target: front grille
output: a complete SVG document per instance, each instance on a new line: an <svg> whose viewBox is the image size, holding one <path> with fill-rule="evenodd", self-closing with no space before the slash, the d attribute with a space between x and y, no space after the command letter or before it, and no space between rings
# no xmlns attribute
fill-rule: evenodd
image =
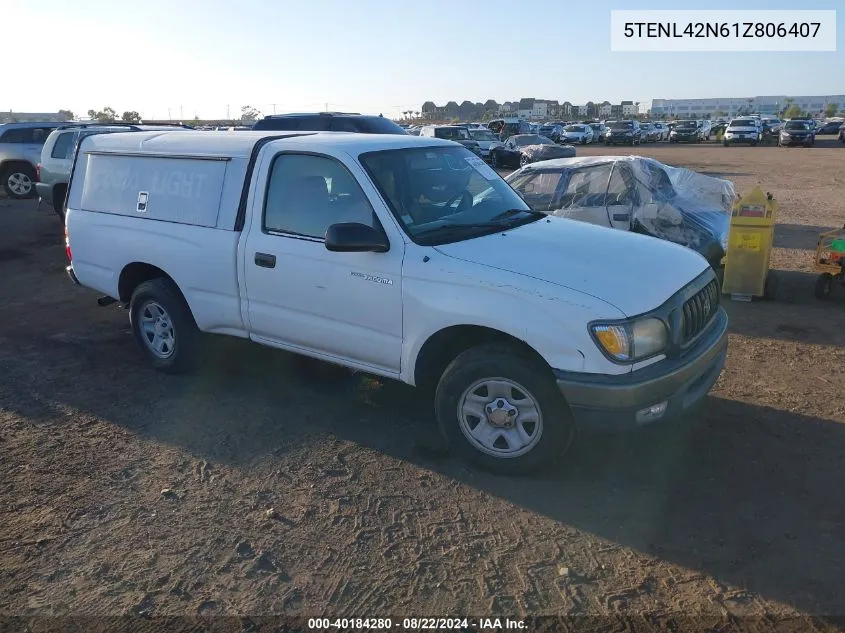
<svg viewBox="0 0 845 633"><path fill-rule="evenodd" d="M682 343L686 343L692 340L705 329L717 312L719 307L720 294L718 281L714 279L692 297L683 304L683 338Z"/></svg>

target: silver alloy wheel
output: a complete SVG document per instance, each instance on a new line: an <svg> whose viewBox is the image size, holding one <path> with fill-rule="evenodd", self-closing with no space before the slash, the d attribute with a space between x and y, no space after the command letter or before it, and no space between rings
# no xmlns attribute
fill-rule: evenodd
<svg viewBox="0 0 845 633"><path fill-rule="evenodd" d="M7 181L9 188L15 195L22 196L26 196L31 193L33 186L32 179L26 174L22 172L11 172L7 177Z"/></svg>
<svg viewBox="0 0 845 633"><path fill-rule="evenodd" d="M148 299L141 307L138 312L140 322L139 324L142 337L149 350L160 359L167 359L174 353L176 341L172 321L166 310L157 302Z"/></svg>
<svg viewBox="0 0 845 633"><path fill-rule="evenodd" d="M460 428L469 442L479 451L497 458L514 458L524 455L534 448L542 436L543 426L542 412L535 398L527 389L507 378L496 377L480 379L468 387L459 399L457 412Z"/></svg>

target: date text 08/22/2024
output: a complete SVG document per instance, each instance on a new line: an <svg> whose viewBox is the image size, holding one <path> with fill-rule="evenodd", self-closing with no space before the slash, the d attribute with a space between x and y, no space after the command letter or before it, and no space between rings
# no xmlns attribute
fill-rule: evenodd
<svg viewBox="0 0 845 633"><path fill-rule="evenodd" d="M309 618L308 623L309 630L346 630L350 629L365 630L388 630L397 629L413 631L432 630L474 630L485 631L508 630L521 630L526 628L526 622L520 619L500 618L418 618L405 618L399 619L371 617L367 618Z"/></svg>

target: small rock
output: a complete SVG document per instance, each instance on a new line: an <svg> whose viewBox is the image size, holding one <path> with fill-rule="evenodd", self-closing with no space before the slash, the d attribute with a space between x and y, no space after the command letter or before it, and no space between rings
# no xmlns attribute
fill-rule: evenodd
<svg viewBox="0 0 845 633"><path fill-rule="evenodd" d="M571 575L570 569L569 568L564 566L560 566L558 569L558 574L559 576L568 577Z"/></svg>
<svg viewBox="0 0 845 633"><path fill-rule="evenodd" d="M42 547L46 545L52 540L48 537L43 537L38 539L35 543L37 547Z"/></svg>
<svg viewBox="0 0 845 633"><path fill-rule="evenodd" d="M179 495L174 489L167 488L162 489L160 494L163 498L172 499L180 499Z"/></svg>
<svg viewBox="0 0 845 633"><path fill-rule="evenodd" d="M271 519L278 519L279 515L277 511L273 508L270 508L265 511L266 518Z"/></svg>
<svg viewBox="0 0 845 633"><path fill-rule="evenodd" d="M250 559L255 557L255 553L250 543L242 541L237 544L235 549L235 553L238 558L245 559Z"/></svg>

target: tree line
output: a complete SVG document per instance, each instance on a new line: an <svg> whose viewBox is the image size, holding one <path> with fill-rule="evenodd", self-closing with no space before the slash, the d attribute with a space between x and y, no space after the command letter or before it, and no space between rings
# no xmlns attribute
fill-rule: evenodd
<svg viewBox="0 0 845 633"><path fill-rule="evenodd" d="M89 119L102 123L112 123L118 121L128 123L140 123L142 120L141 115L136 111L125 111L118 117L117 111L111 107L107 106L100 110L90 109L86 112ZM262 115L260 111L252 106L247 105L241 107L241 115L238 120L245 123L250 123L255 122ZM67 120L75 120L76 116L74 112L66 109L58 110L58 114ZM194 120L200 120L195 115Z"/></svg>

